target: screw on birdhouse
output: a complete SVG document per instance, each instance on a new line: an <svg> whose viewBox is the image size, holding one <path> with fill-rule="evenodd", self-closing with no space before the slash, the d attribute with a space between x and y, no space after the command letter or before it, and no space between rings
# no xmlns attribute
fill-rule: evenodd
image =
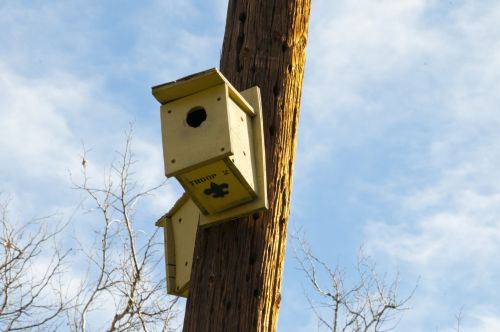
<svg viewBox="0 0 500 332"><path fill-rule="evenodd" d="M172 158L171 163L175 163L176 161L177 160L173 159Z"/></svg>
<svg viewBox="0 0 500 332"><path fill-rule="evenodd" d="M218 96L217 101L221 101L221 97L219 97Z"/></svg>
<svg viewBox="0 0 500 332"><path fill-rule="evenodd" d="M226 149L223 147L219 150L222 152Z"/></svg>
<svg viewBox="0 0 500 332"><path fill-rule="evenodd" d="M172 110L168 110L167 113L170 114L172 113Z"/></svg>
<svg viewBox="0 0 500 332"><path fill-rule="evenodd" d="M179 218L178 221L180 224L182 222L182 218Z"/></svg>

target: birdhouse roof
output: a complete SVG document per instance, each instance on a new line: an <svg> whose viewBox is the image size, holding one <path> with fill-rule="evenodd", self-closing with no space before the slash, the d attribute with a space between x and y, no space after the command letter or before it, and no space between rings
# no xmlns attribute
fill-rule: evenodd
<svg viewBox="0 0 500 332"><path fill-rule="evenodd" d="M237 103L239 107L249 114L254 115L255 113L252 107L238 92L222 74L219 70L214 68L194 74L193 74L174 81L155 86L152 89L152 94L162 105L173 101L196 93L224 83L228 88L230 97Z"/></svg>
<svg viewBox="0 0 500 332"><path fill-rule="evenodd" d="M156 226L161 227L165 227L166 225L166 219L171 219L174 214L182 207L189 198L189 196L187 193L183 193L183 195L178 199L174 205L166 214L159 218L155 224Z"/></svg>

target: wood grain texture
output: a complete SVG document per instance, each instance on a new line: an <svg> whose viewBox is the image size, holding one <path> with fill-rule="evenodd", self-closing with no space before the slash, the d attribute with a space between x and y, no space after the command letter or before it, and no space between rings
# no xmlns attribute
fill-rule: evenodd
<svg viewBox="0 0 500 332"><path fill-rule="evenodd" d="M239 91L257 85L261 89L263 105L269 203L270 209L262 213L198 231L183 331L276 331L278 317L288 217L290 209L290 198L304 67L310 5L310 0L229 0L226 27L220 66L222 72Z"/></svg>

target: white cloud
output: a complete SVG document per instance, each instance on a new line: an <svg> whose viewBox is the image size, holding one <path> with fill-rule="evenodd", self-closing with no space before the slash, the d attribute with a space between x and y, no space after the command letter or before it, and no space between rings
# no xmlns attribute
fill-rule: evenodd
<svg viewBox="0 0 500 332"><path fill-rule="evenodd" d="M221 1L215 0L201 4L190 1L153 1L144 5L141 9L130 18L128 23L137 35L130 56L129 62L120 69L135 75L140 71L151 78L151 84L159 84L199 71L218 66L218 58L222 43L222 36L214 36L214 31L221 30L222 24L220 14Z"/></svg>
<svg viewBox="0 0 500 332"><path fill-rule="evenodd" d="M366 222L366 242L376 260L393 267L398 266L408 283L422 276L410 311L399 329L407 331L426 331L453 325L453 318L461 305L468 305L475 314L465 331L496 331L496 321L490 319L500 308L496 288L500 273L497 261L500 254L500 151L500 138L498 108L500 101L500 31L497 27L500 16L500 5L496 2L410 0L406 1L359 1L315 2L313 7L303 105L296 177L309 181L310 170L320 164L332 164L374 162L364 166L370 169L370 178L347 165L335 169L348 172L357 181L355 189L352 180L344 187L352 187L344 194L362 198L360 205L369 215L360 214L366 220L353 220L353 224ZM332 175L325 170L315 169L324 176ZM340 160L343 153L353 159Z"/></svg>
<svg viewBox="0 0 500 332"><path fill-rule="evenodd" d="M89 151L87 170L93 184L102 186L105 172L123 146L128 123L138 117L134 124L135 132L132 147L138 163L134 165L133 174L139 190L157 185L164 179L159 118L159 106L150 95L150 87L156 78L162 81L178 78L164 73L186 70L201 57L205 60L199 65L208 63L207 51L219 49L210 40L187 29L178 28L171 18L180 18L180 10L185 10L184 19L192 19L196 8L192 2L156 1L142 11L134 12L123 22L119 19L103 20L116 10L106 12L105 5L90 4L86 1L77 1L70 4L60 1L41 4L20 2L0 3L0 42L2 49L0 58L0 190L10 193L14 200L11 208L21 221L27 217L44 215L57 211L61 219L68 218L85 194L70 189L69 169L77 181L81 169L83 142ZM140 201L134 219L140 243L143 233L151 234L155 229L154 221L169 209L180 193L179 187L171 179L165 187ZM87 245L95 240L95 230L102 221L97 214L77 214L64 235L64 246L77 247L78 242ZM62 278L70 294L85 275L82 265L70 266ZM112 303L104 297L102 308L92 315L93 325L97 326ZM40 259L34 267L39 271L47 266L47 259ZM125 37L113 31L119 24L121 33L131 33ZM149 121L150 111L154 113L156 122ZM153 26L165 28L165 32L159 33ZM114 39L131 38L122 43ZM173 38L179 45L173 47L171 43ZM63 222L52 218L48 222ZM161 277L165 270L160 266ZM71 257L73 263L79 258Z"/></svg>
<svg viewBox="0 0 500 332"><path fill-rule="evenodd" d="M416 118L431 115L433 110L424 109L429 96L423 96L416 91L396 91L405 84L414 85L422 91L421 83L416 75L424 69L432 71L425 63L449 53L449 46L443 38L443 33L427 25L423 20L432 3L424 0L392 1L379 1L360 0L356 1L325 1L313 3L307 58L307 64L303 97L300 136L308 142L299 142L299 155L303 155L313 150L321 152L321 156L328 159L331 155L344 148L359 146L378 138L386 140L397 139L390 130L399 124L409 122ZM321 137L321 139L307 140L308 137Z"/></svg>
<svg viewBox="0 0 500 332"><path fill-rule="evenodd" d="M434 67L439 77L439 107L433 110L435 115L420 121L433 122L429 134L431 139L421 141L419 150L407 150L419 172L407 172L408 178L396 178L386 187L380 188L394 209L393 213L385 215L389 219L369 223L366 229L369 246L382 257L391 258L404 266L415 275L422 275L422 281L419 290L424 298L443 308L442 314L452 315L448 303L460 301L474 309L476 325L464 330L477 331L496 331L498 323L484 312L499 310L500 306L497 300L488 290L494 287L500 275L500 269L496 263L500 254L500 172L498 168L500 161L500 139L498 109L500 98L500 66L497 22L500 18L500 5L491 3L486 6L475 5L471 2L467 2L454 11L441 34L446 45L446 53L434 55L440 66ZM427 313L421 317L429 317L433 314L426 308ZM427 305L428 301L417 301L419 305ZM426 177L426 181L419 181L419 176Z"/></svg>
<svg viewBox="0 0 500 332"><path fill-rule="evenodd" d="M445 278L454 289L462 289L458 280L468 279L467 287L478 287L483 283L493 284L500 274L494 260L499 254L500 159L497 109L500 102L500 51L499 34L500 6L494 2L410 0L317 1L313 3L301 129L305 144L299 143L297 178L313 172L318 161L332 161L331 153L343 148L359 147L378 138L383 142L399 141L407 163L386 187L378 190L396 212L386 212L367 227L368 244L383 258L389 257L423 275L422 293L424 298L441 287ZM69 187L67 170L80 168L81 141L91 150L89 169L93 178L100 182L103 170L123 141L123 131L133 116L135 106L150 108L142 103L127 105L129 91L114 91L130 80L144 87L144 93L149 93L149 85L177 78L179 74L185 74L217 65L223 35L205 31L216 19L222 30L226 1L215 0L208 3L156 1L146 3L124 21L115 18L103 26L104 7L84 1L69 4L59 1L28 7L21 1L2 4L0 44L0 172L3 186L13 191L21 206L46 207L44 203L61 199L58 207L65 210L72 198L60 189ZM164 179L158 125L137 121L134 148L139 162L136 175L141 185L150 186ZM148 211L158 216L169 208L181 189L169 184L164 191L148 199ZM476 313L479 330L497 329L498 322L487 308ZM398 136L392 129L402 124L408 125L409 138ZM120 24L124 43L115 42L118 35L109 30ZM414 312L422 312L421 320L428 320L429 311L418 311L427 304L422 300ZM490 300L484 305L498 306ZM113 49L117 44L126 49Z"/></svg>
<svg viewBox="0 0 500 332"><path fill-rule="evenodd" d="M66 71L71 67L78 69L85 67L92 58L92 54L97 49L102 35L94 28L99 17L97 7L89 6L87 1L75 1L68 3L61 1L54 1L49 4L32 2L28 5L24 1L2 3L0 23L2 30L0 41L2 45L2 61L23 75L29 77L48 74L56 68Z"/></svg>
<svg viewBox="0 0 500 332"><path fill-rule="evenodd" d="M129 104L127 91L110 91L111 77L116 74L114 70L122 68L123 59L108 65L113 50L112 45L106 45L110 38L105 29L100 29L106 9L102 6L89 6L84 2L71 3L57 2L41 6L27 6L20 2L2 4L1 29L0 41L4 51L0 58L0 171L3 177L0 190L9 192L20 201L26 211L32 210L35 215L42 211L67 210L69 205L75 206L78 202L78 194L71 193L68 169L77 174L81 167L82 142L89 151L89 170L92 177L101 179L105 168L115 157L114 152L121 148L129 121L135 120L133 113L137 104ZM133 150L140 159L138 179L145 187L163 181L161 154L161 140L155 136L151 124L147 128L144 122L137 121L138 134ZM176 5L172 2L162 2L163 9L174 17ZM163 192L169 202L175 190L170 189ZM186 17L193 9L192 3L185 3ZM144 92L149 96L150 81L144 83ZM152 207L163 204L165 198L158 198ZM139 67L133 65L132 69L137 76ZM159 136L159 123L155 131Z"/></svg>
<svg viewBox="0 0 500 332"><path fill-rule="evenodd" d="M0 107L2 120L0 124L0 152L3 157L1 169L32 176L57 177L66 176L65 169L74 161L73 154L78 144L73 135L71 118L85 118L85 102L92 98L91 83L83 82L66 75L56 75L50 78L36 79L28 79L13 72L0 63L1 78L0 83Z"/></svg>
<svg viewBox="0 0 500 332"><path fill-rule="evenodd" d="M311 20L311 38L307 57L314 60L308 68L307 75L310 81L308 93L314 93L313 89L322 96L321 101L332 99L337 106L349 106L367 102L359 93L362 86L373 84L402 73L423 56L443 51L439 35L435 31L425 28L420 21L426 7L426 1L421 0L399 1L375 1L362 0L358 1L346 1L333 3L324 1L313 7L313 16ZM331 117L331 113L323 114L320 111L320 115ZM330 108L323 112L332 112Z"/></svg>
<svg viewBox="0 0 500 332"><path fill-rule="evenodd" d="M401 261L410 262L413 268L428 277L435 275L436 282L450 273L451 268L461 265L460 273L466 273L469 283L480 284L490 277L490 272L500 272L494 265L497 258L496 254L500 252L500 245L497 240L500 235L500 223L490 220L477 220L473 216L463 213L440 212L428 218L419 220L414 228L409 225L392 226L381 223L377 224L371 224L369 228L370 244Z"/></svg>
<svg viewBox="0 0 500 332"><path fill-rule="evenodd" d="M471 331L491 331L491 332L500 330L500 318L496 315L486 316L488 315L481 315L476 318L478 321L478 325L474 327L469 329Z"/></svg>

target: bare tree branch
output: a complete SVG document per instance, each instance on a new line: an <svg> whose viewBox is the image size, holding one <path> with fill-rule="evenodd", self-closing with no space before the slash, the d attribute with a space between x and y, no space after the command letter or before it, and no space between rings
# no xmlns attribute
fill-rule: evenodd
<svg viewBox="0 0 500 332"><path fill-rule="evenodd" d="M459 311L455 316L456 326L454 329L456 332L460 332L462 331L461 328L462 322L464 318L464 306L462 306Z"/></svg>
<svg viewBox="0 0 500 332"><path fill-rule="evenodd" d="M51 229L46 222L55 217L51 216L32 220L24 223L12 222L8 216L9 204L10 200L0 194L0 329L4 331L33 330L44 326L48 326L64 313L68 305L67 301L62 296L61 285L57 283L58 276L64 272L64 263L71 249L59 250L57 242L57 235L66 227L67 223Z"/></svg>
<svg viewBox="0 0 500 332"><path fill-rule="evenodd" d="M306 295L311 308L320 322L327 330L335 332L339 331L360 332L376 332L389 331L395 329L403 311L410 309L407 305L416 290L416 286L407 296L401 297L399 293L400 280L398 275L389 283L385 275L381 277L377 274L375 264L371 263L368 257L360 250L356 267L357 280L348 285L346 275L338 266L333 269L314 254L309 245L302 236L291 236L294 240L294 255L299 265L299 269L303 272L310 287L318 297L327 302L314 303L310 296Z"/></svg>
<svg viewBox="0 0 500 332"><path fill-rule="evenodd" d="M12 222L8 215L8 200L0 194L0 331L44 331L57 330L61 327L74 331L174 331L173 321L177 313L177 298L167 296L163 267L164 254L163 240L157 228L150 223L152 231L140 230L135 216L139 201L163 187L165 183L143 189L134 180L134 168L136 164L132 150L132 125L126 135L125 145L122 151L117 153L118 157L104 172L103 178L97 182L90 177L92 167L88 154L90 150L83 147L81 158L81 176L77 182L72 177L73 187L84 194L86 223L90 221L92 238L89 242L79 234L73 237L73 245L62 246L58 239L72 218L62 225L53 227L54 216L46 217L19 223ZM67 270L73 264L73 272L79 276L68 283ZM83 207L82 201L77 208Z"/></svg>
<svg viewBox="0 0 500 332"><path fill-rule="evenodd" d="M102 224L96 231L100 238L98 247L81 249L89 259L91 266L85 282L81 285L78 298L74 306L72 324L72 330L85 332L88 328L88 314L103 308L103 303L106 303L106 312L110 312L109 302L113 304L112 312L107 323L102 327L108 331L155 330L161 325L163 330L171 329L170 323L176 314L175 304L178 299L166 296L166 284L164 278L157 278L155 270L163 260L163 244L156 229L150 234L135 229L134 215L138 201L164 186L165 182L142 191L133 179L133 167L136 162L131 148L132 140L132 126L126 136L125 145L122 151L118 153L118 160L111 165L105 173L102 187L94 185L88 175L88 167L82 167L82 179L80 183L74 183L74 188L85 193L93 204L91 211L97 212ZM88 164L88 157L85 150L81 158Z"/></svg>

